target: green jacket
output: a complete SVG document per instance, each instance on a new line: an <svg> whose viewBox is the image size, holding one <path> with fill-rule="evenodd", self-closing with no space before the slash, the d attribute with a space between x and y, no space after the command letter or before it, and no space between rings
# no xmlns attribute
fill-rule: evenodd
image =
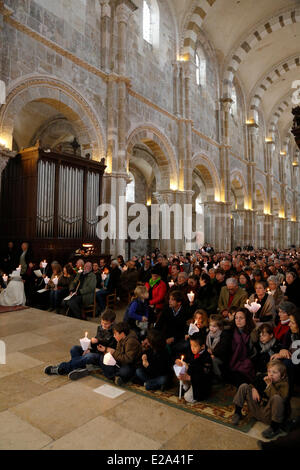
<svg viewBox="0 0 300 470"><path fill-rule="evenodd" d="M78 291L78 295L81 295L82 297L83 302L83 306L86 307L94 303L94 297L97 281L96 275L92 272L89 273L85 275L81 274L77 274L74 280L70 285L70 291L75 291L79 281L83 284L82 289L80 284ZM84 283L83 282L83 278L85 278Z"/></svg>
<svg viewBox="0 0 300 470"><path fill-rule="evenodd" d="M231 305L232 306L240 308L244 306L246 302L248 297L247 293L244 289L240 288L239 287L233 298ZM221 290L218 303L218 308L221 313L224 310L228 309L229 292L226 285Z"/></svg>

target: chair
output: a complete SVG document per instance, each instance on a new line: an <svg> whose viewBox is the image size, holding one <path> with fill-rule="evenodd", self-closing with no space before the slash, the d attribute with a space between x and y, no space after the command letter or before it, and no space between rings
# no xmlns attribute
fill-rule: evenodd
<svg viewBox="0 0 300 470"><path fill-rule="evenodd" d="M94 300L93 304L90 305L85 307L82 307L82 315L83 319L86 319L87 315L87 314L92 313L92 318L95 318L96 316L97 303L96 302L96 290L95 288L94 295Z"/></svg>
<svg viewBox="0 0 300 470"><path fill-rule="evenodd" d="M112 293L107 295L106 298L106 308L116 308L116 301L117 303L116 296L116 291L115 289Z"/></svg>

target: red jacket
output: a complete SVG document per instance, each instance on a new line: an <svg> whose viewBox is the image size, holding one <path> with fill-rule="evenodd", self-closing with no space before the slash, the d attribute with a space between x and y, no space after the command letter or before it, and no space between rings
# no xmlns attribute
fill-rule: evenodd
<svg viewBox="0 0 300 470"><path fill-rule="evenodd" d="M167 287L164 281L160 280L160 282L154 285L153 289L152 290L152 298L149 302L150 305L154 305L156 309L162 309L164 306L165 299L167 291ZM151 284L147 283L145 285L148 291L151 289L150 285Z"/></svg>
<svg viewBox="0 0 300 470"><path fill-rule="evenodd" d="M280 321L279 324L275 327L273 331L274 331L274 335L277 340L281 342L283 342L282 341L289 330L289 324L286 324L282 325Z"/></svg>

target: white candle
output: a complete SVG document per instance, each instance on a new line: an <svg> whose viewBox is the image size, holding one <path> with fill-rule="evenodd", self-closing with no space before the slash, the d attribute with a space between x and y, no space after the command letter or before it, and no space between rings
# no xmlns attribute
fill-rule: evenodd
<svg viewBox="0 0 300 470"><path fill-rule="evenodd" d="M21 270L21 266L20 264L18 268L16 268L16 271L20 272Z"/></svg>
<svg viewBox="0 0 300 470"><path fill-rule="evenodd" d="M83 350L85 351L89 348L91 344L91 340L89 339L88 338L88 332L85 332L85 337L81 339L80 340L80 344Z"/></svg>
<svg viewBox="0 0 300 470"><path fill-rule="evenodd" d="M191 292L187 294L189 301L192 302L194 301L195 294L191 291Z"/></svg>
<svg viewBox="0 0 300 470"><path fill-rule="evenodd" d="M45 284L47 285L49 283L50 279L46 276L44 280Z"/></svg>
<svg viewBox="0 0 300 470"><path fill-rule="evenodd" d="M58 285L58 281L59 281L57 276L55 276L53 280L53 285L54 283L55 287Z"/></svg>
<svg viewBox="0 0 300 470"><path fill-rule="evenodd" d="M172 279L169 283L169 286L170 288L174 286L174 282Z"/></svg>

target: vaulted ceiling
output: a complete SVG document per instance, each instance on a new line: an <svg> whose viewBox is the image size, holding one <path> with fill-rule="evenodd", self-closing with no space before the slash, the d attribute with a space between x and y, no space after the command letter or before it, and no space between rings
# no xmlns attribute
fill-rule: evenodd
<svg viewBox="0 0 300 470"><path fill-rule="evenodd" d="M278 127L281 132L286 131L292 121L291 108L296 105L290 101L293 91L292 86L296 80L300 80L300 0L169 0L169 4L173 9L178 28L181 53L188 51L185 45L193 45L199 30L205 35L215 51L220 69L220 79L223 84L222 94L226 96L226 83L233 81L235 77L239 80L245 95L247 107L247 117L252 118L251 107L253 97L258 95L259 99L256 104L263 114L267 122L271 122L273 113L280 104L288 99L289 107L282 112L278 121Z"/></svg>

